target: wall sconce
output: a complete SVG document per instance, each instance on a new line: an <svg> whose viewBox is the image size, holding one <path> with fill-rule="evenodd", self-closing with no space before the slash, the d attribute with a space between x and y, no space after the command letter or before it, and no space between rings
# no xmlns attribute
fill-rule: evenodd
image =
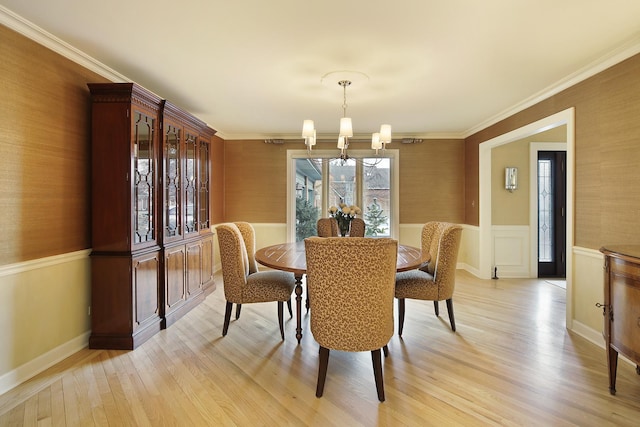
<svg viewBox="0 0 640 427"><path fill-rule="evenodd" d="M513 192L517 187L517 168L515 167L506 167L505 170L505 189L509 191L509 192Z"/></svg>

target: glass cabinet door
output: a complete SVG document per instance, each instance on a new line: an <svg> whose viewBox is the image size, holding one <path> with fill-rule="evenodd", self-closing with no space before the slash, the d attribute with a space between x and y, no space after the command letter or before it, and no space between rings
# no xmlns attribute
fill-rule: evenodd
<svg viewBox="0 0 640 427"><path fill-rule="evenodd" d="M198 218L200 230L208 229L210 226L209 220L210 216L209 209L210 209L209 190L210 173L209 166L209 143L205 141L200 141L200 146L198 155L199 159L198 177L199 193L199 198L198 203L199 209Z"/></svg>
<svg viewBox="0 0 640 427"><path fill-rule="evenodd" d="M165 123L164 146L164 168L163 172L164 176L164 236L168 238L178 237L182 234L181 189L181 175L182 169L180 161L181 157L181 148L180 143L181 129L170 123Z"/></svg>
<svg viewBox="0 0 640 427"><path fill-rule="evenodd" d="M155 203L154 197L155 191L155 150L154 143L155 119L139 111L135 111L133 118L133 176L133 244L153 243L156 239L154 211Z"/></svg>
<svg viewBox="0 0 640 427"><path fill-rule="evenodd" d="M198 193L197 174L197 136L187 131L185 133L185 182L184 186L185 192L185 233L188 234L198 231L198 224L196 218L197 212L197 197Z"/></svg>

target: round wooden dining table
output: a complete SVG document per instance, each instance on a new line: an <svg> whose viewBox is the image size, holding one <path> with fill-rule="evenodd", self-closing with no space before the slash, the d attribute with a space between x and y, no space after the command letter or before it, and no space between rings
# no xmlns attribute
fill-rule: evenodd
<svg viewBox="0 0 640 427"><path fill-rule="evenodd" d="M302 278L306 271L306 258L304 240L299 242L283 243L265 247L256 251L255 256L256 261L262 265L274 269L293 273L296 281L295 287L296 301L296 337L299 344L302 337L302 328L301 324L302 312ZM406 271L418 268L425 263L429 261L429 256L427 253L424 258L421 249L410 246L399 244L397 258L397 272Z"/></svg>

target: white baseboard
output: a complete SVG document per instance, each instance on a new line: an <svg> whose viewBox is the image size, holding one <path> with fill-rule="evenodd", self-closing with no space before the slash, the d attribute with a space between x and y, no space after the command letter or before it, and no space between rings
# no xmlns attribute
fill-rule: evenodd
<svg viewBox="0 0 640 427"><path fill-rule="evenodd" d="M90 332L87 332L45 353L13 370L6 373L0 377L0 395L1 395L45 370L68 357L87 347Z"/></svg>
<svg viewBox="0 0 640 427"><path fill-rule="evenodd" d="M572 326L571 331L591 342L606 351L606 345L605 340L601 332L595 330L581 323L574 320ZM619 359L635 367L636 363L627 358L623 355L619 353Z"/></svg>

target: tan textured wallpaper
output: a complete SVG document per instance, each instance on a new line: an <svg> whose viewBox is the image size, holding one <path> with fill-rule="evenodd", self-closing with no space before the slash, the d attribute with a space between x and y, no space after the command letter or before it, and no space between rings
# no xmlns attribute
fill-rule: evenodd
<svg viewBox="0 0 640 427"><path fill-rule="evenodd" d="M530 143L535 142L566 142L566 126L559 126L553 129L497 147L492 149L492 225L528 225L530 212L529 202L530 198L529 190L530 186ZM505 173L505 167L516 167L518 171L518 189L512 192L507 191L504 187Z"/></svg>
<svg viewBox="0 0 640 427"><path fill-rule="evenodd" d="M519 113L467 138L465 150L468 162L474 161L469 157L477 156L478 145L482 142L568 108L575 107L575 245L598 250L603 244L640 244L640 229L637 225L640 212L640 153L640 55L636 55ZM478 188L477 166L467 168L465 201L466 211L465 222L478 225L478 207L470 208L472 200L477 200Z"/></svg>
<svg viewBox="0 0 640 427"><path fill-rule="evenodd" d="M464 221L464 142L460 140L426 140L419 144L402 144L398 142L389 147L400 150L400 223L421 223L433 220L460 222ZM243 220L259 223L286 223L286 159L288 149L300 150L305 148L300 140L288 141L281 145L266 144L261 140L225 141L225 221L234 221ZM353 143L349 146L353 149L366 149L368 144L360 143ZM321 149L333 149L332 145L325 142Z"/></svg>
<svg viewBox="0 0 640 427"><path fill-rule="evenodd" d="M82 250L90 247L90 100L86 83L106 81L97 75L7 28L0 25L0 80L3 84L0 99L0 115L3 123L0 135L0 157L2 161L0 172L0 265Z"/></svg>

